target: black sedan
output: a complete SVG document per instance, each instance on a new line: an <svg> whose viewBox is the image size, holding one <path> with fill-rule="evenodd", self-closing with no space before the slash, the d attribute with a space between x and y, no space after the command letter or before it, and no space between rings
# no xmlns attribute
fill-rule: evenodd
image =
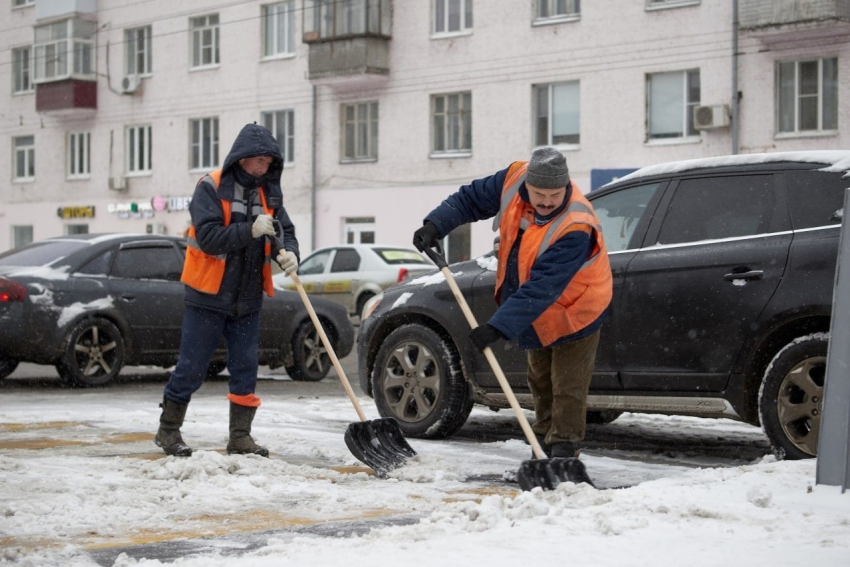
<svg viewBox="0 0 850 567"><path fill-rule="evenodd" d="M184 309L183 288L180 280L186 243L179 237L121 234L71 236L44 240L0 254L0 379L7 377L20 362L55 365L61 377L76 386L95 386L109 383L125 365L173 366L178 355ZM259 346L259 363L273 368L284 366L292 379L312 381L324 379L332 364L297 293L277 289L274 298L265 297L261 316ZM353 348L354 330L342 305L315 297L312 301L339 358L347 355ZM225 369L225 352L223 341L208 370L212 376Z"/></svg>
<svg viewBox="0 0 850 567"><path fill-rule="evenodd" d="M613 307L603 327L588 402L588 422L606 423L625 411L731 418L762 426L779 457L806 458L817 454L836 262L850 151L754 154L667 164L643 169L589 196L599 217L610 256L614 285ZM509 407L491 368L468 340L469 327L441 273L437 272L394 286L365 305L358 342L360 387L372 395L381 415L396 417L406 436L427 437L449 436L464 424L475 402L494 408ZM450 267L480 324L493 315L496 257L492 254ZM526 354L500 340L493 349L522 406L533 407L526 380Z"/></svg>

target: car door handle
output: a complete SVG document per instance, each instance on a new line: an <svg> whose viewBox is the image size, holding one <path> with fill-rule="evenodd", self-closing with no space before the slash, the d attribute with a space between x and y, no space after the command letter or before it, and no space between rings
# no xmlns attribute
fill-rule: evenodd
<svg viewBox="0 0 850 567"><path fill-rule="evenodd" d="M762 279L764 274L763 270L751 270L753 271L739 272L732 272L724 275L724 280L728 281L741 280L758 280Z"/></svg>
<svg viewBox="0 0 850 567"><path fill-rule="evenodd" d="M131 295L123 295L122 294L121 299L127 302L131 302L135 301L136 297Z"/></svg>

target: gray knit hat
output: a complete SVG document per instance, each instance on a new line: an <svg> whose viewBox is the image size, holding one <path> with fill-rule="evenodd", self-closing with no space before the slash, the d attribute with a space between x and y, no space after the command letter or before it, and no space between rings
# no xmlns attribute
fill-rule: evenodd
<svg viewBox="0 0 850 567"><path fill-rule="evenodd" d="M544 146L534 150L528 164L526 179L526 183L535 187L543 189L556 189L565 188L570 180L566 160L563 154L555 148L550 146Z"/></svg>

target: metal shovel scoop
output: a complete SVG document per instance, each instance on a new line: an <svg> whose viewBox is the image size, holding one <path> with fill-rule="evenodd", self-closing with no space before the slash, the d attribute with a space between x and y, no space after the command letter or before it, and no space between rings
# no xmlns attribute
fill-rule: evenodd
<svg viewBox="0 0 850 567"><path fill-rule="evenodd" d="M577 458L547 458L523 412L491 348L487 347L483 352L495 374L497 379L513 410L525 435L537 458L522 462L516 476L518 483L523 490L527 491L539 486L545 490L553 489L562 482L569 481L576 483L585 483L594 486L586 471L583 463ZM438 245L436 251L427 247L424 251L440 269L449 285L471 328L477 328L478 324L447 265L440 246Z"/></svg>
<svg viewBox="0 0 850 567"><path fill-rule="evenodd" d="M298 293L329 356L347 394L361 421L349 424L344 437L345 442L352 454L359 460L373 469L380 476L385 476L388 472L405 464L407 459L416 455L415 451L410 447L403 435L396 420L392 418L381 418L373 420L367 420L315 311L296 273L288 274L295 284ZM275 244L279 249L283 249L283 237L279 223L275 221Z"/></svg>

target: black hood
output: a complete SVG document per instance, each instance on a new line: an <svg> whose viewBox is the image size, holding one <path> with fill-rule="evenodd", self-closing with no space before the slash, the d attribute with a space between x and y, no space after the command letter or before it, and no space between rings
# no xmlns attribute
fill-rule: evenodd
<svg viewBox="0 0 850 567"><path fill-rule="evenodd" d="M232 194L232 184L233 180L232 167L238 167L239 159L261 156L270 156L273 160L267 172L263 177L261 183L270 195L282 196L280 181L283 169L283 159L277 142L268 129L256 124L248 124L243 127L233 144L224 162L222 169L222 180L220 188Z"/></svg>

